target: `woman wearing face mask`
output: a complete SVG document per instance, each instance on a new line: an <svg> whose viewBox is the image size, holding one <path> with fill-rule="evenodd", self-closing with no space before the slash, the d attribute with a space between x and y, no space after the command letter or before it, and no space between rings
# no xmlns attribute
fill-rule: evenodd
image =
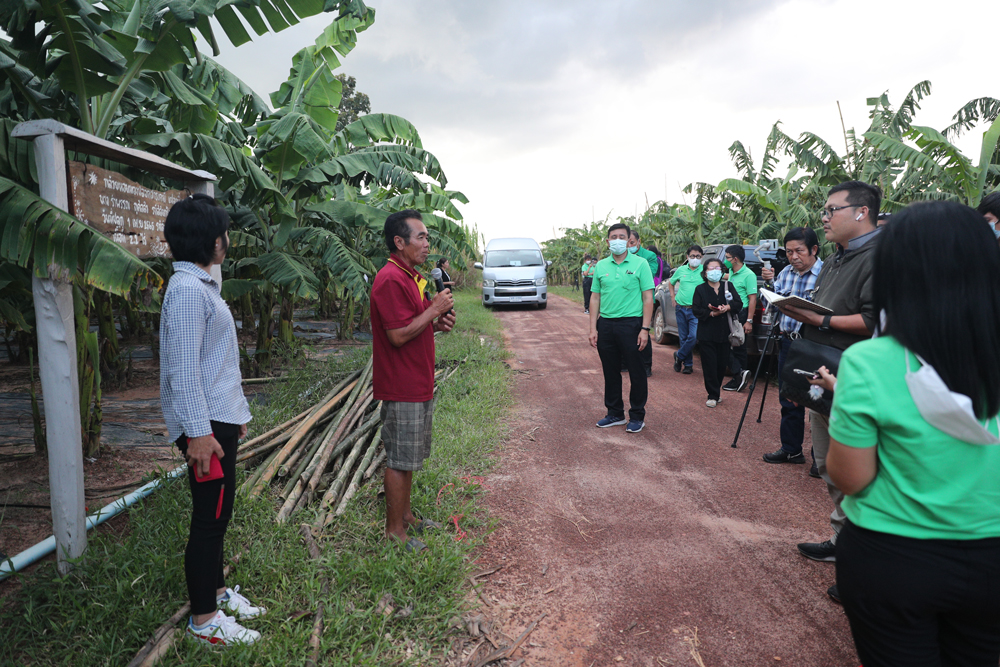
<svg viewBox="0 0 1000 667"><path fill-rule="evenodd" d="M1000 192L993 192L982 199L977 209L979 213L983 215L986 221L998 242L1000 245Z"/></svg>
<svg viewBox="0 0 1000 667"><path fill-rule="evenodd" d="M976 210L952 202L927 202L908 206L883 230L874 261L874 306L885 315L884 335L846 349L839 367L830 422L829 475L847 497L842 504L848 520L837 541L837 589L849 619L858 654L865 667L908 665L997 665L1000 658L1000 442L1000 289L993 277L1000 275L1000 250Z"/></svg>
<svg viewBox="0 0 1000 667"><path fill-rule="evenodd" d="M728 320L730 311L739 312L744 305L737 291L728 281L724 284L720 282L723 274L723 265L720 260L713 258L704 262L702 271L703 283L695 288L693 297L692 310L698 321L697 338L701 356L704 384L708 395L706 406L713 409L721 399L720 392L731 347L729 340L730 329Z"/></svg>

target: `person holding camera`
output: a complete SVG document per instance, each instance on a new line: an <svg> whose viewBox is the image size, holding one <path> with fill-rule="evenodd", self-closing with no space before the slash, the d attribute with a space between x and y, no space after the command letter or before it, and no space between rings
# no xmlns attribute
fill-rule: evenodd
<svg viewBox="0 0 1000 667"><path fill-rule="evenodd" d="M953 202L914 203L893 216L874 252L873 309L884 316L880 337L852 345L843 353L835 379L828 373L814 383L828 387L837 382L829 424L830 447L826 465L833 483L847 495L842 504L847 518L837 542L836 563L837 589L849 621L858 655L865 667L925 665L996 666L1000 660L1000 577L994 576L1000 563L1000 376L1000 289L994 277L1000 274L1000 250L976 210Z"/></svg>
<svg viewBox="0 0 1000 667"><path fill-rule="evenodd" d="M773 281L773 291L782 296L796 296L810 301L823 264L819 256L818 238L815 231L807 227L797 227L790 230L783 239L786 254L789 264L775 278L773 269L765 267L761 273L765 281ZM763 455L763 460L769 463L804 463L803 448L805 416L805 407L780 396L779 401L781 406L780 437L781 446L778 450ZM798 338L802 323L781 312L778 321L780 335L778 353L778 367L779 389L781 385L781 375L788 352L794 339ZM818 470L814 475L815 459L809 474L819 478Z"/></svg>
<svg viewBox="0 0 1000 667"><path fill-rule="evenodd" d="M220 293L220 285L210 276L211 266L222 264L228 248L229 215L211 197L198 193L173 204L164 223L164 232L174 263L160 313L160 382L161 406L168 433L188 462L188 479L193 501L189 537L185 551L184 564L191 614L185 631L190 638L213 645L254 644L261 634L236 622L265 614L265 608L252 605L238 589L228 588L224 573L224 540L235 503L237 442L246 435L251 415L242 387L235 321Z"/></svg>
<svg viewBox="0 0 1000 667"><path fill-rule="evenodd" d="M822 212L823 227L827 240L837 244L837 252L823 264L813 295L813 301L833 310L832 316L786 305L778 306L781 312L802 324L801 336L809 341L842 350L871 337L876 325L872 280L874 254L880 232L890 227L877 228L877 219L881 202L881 191L875 186L859 181L847 181L831 188ZM829 540L817 543L806 542L798 544L798 550L805 557L822 562L835 562L837 536L844 525L845 517L841 505L844 495L831 479L826 469L826 459L830 444L828 417L810 409L810 420L813 452L819 474L825 482L834 507L830 519L833 535ZM831 596L836 597L836 590L830 589Z"/></svg>
<svg viewBox="0 0 1000 667"><path fill-rule="evenodd" d="M370 302L373 339L373 398L381 403L382 439L387 455L384 483L386 503L385 538L398 540L409 551L421 551L427 546L415 537L407 538L407 529L413 528L418 532L441 527L439 523L428 519L418 520L411 511L411 495L413 472L421 469L431 450L435 359L434 331L450 332L455 324L454 301L449 288L438 293L431 302L425 292L427 281L415 268L426 261L430 251L430 235L418 211L406 210L388 215L384 227L384 236L390 257L373 282Z"/></svg>
<svg viewBox="0 0 1000 667"><path fill-rule="evenodd" d="M703 283L695 288L692 300L692 312L698 320L697 338L700 351L705 389L708 395L706 403L706 407L713 408L721 401L720 391L731 349L729 320L730 312L737 313L743 308L743 302L735 286L730 282L722 283L723 264L718 258L712 258L704 262L702 272Z"/></svg>

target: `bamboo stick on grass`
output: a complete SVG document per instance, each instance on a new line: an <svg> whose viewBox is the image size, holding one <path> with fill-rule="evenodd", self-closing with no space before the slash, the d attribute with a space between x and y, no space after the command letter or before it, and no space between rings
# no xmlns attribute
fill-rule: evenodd
<svg viewBox="0 0 1000 667"><path fill-rule="evenodd" d="M373 476L378 467L386 458L387 454L384 447L375 459L364 473L363 479L367 480Z"/></svg>
<svg viewBox="0 0 1000 667"><path fill-rule="evenodd" d="M376 450L381 442L381 427L376 432L366 453L358 467L337 508L332 517L339 517L344 513L349 502L359 489L362 476L373 459Z"/></svg>

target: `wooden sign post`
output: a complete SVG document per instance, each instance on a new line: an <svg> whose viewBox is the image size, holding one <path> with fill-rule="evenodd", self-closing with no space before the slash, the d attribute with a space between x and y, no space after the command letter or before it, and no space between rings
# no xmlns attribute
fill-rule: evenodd
<svg viewBox="0 0 1000 667"><path fill-rule="evenodd" d="M62 210L70 212L69 178L76 172L83 173L79 198L73 197L83 220L103 233L108 234L108 223L117 230L110 233L114 239L141 257L167 254L162 241L162 222L149 203L170 210L165 201L181 191L159 193L143 188L142 194L131 189L141 187L113 172L98 173L93 166L67 162L66 149L112 160L185 183L188 193L214 194L214 176L208 172L189 170L152 154L123 147L52 120L23 122L14 129L11 136L33 141L41 197ZM51 508L59 571L64 575L72 569L72 560L80 557L87 548L79 387L77 365L72 285L68 271L54 265L47 267L48 278L32 277L40 373L46 420ZM109 215L103 228L91 216ZM221 284L221 271L214 265L212 276ZM94 186L104 186L92 195L85 194ZM95 196L96 204L87 198Z"/></svg>

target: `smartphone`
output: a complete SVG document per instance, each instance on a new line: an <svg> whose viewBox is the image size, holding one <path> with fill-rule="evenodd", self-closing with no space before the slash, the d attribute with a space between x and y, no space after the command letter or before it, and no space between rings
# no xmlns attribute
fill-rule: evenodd
<svg viewBox="0 0 1000 667"><path fill-rule="evenodd" d="M801 369L796 368L792 370L797 374L808 376L812 379L817 379L820 377L818 373L813 371L808 371Z"/></svg>

